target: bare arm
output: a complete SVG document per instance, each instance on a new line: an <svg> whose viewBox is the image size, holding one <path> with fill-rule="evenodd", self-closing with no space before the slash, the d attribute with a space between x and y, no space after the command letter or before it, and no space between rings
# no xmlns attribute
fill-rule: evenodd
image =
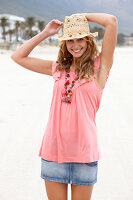
<svg viewBox="0 0 133 200"><path fill-rule="evenodd" d="M28 56L33 49L42 41L51 36L59 32L60 29L63 24L63 23L58 20L53 20L49 22L43 31L35 36L29 40L27 41L16 50L11 56L11 57L15 62L24 67L28 69L36 72L45 74L50 75L52 75L52 62L54 61L45 60L37 58L30 57Z"/></svg>
<svg viewBox="0 0 133 200"><path fill-rule="evenodd" d="M112 66L113 62L113 56L115 48L115 47L117 40L117 24L118 26L117 18L114 16L109 14L103 13L84 13L88 21L90 21L101 25L105 27L105 31L102 44L101 55L101 61L102 65L106 66L108 72Z"/></svg>

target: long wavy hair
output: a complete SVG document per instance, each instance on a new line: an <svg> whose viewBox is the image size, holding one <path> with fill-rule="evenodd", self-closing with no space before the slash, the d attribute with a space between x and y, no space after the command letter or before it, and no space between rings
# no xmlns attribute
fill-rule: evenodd
<svg viewBox="0 0 133 200"><path fill-rule="evenodd" d="M88 80L93 80L92 76L94 75L94 61L97 56L98 56L99 52L96 42L94 37L90 36L86 36L85 38L87 42L87 48L83 55L81 57L77 58L75 72L77 72L77 75L79 79L79 81L83 78L87 79ZM58 53L57 62L56 70L58 70L62 73L64 71L66 71L66 66L72 64L73 58L72 54L67 50L66 41L61 41L59 45L60 48Z"/></svg>

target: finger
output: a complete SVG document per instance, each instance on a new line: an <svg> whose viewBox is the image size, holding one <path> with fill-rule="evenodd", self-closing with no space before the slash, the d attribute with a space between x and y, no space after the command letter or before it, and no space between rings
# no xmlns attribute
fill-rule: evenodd
<svg viewBox="0 0 133 200"><path fill-rule="evenodd" d="M63 22L61 22L56 25L61 26L63 25Z"/></svg>
<svg viewBox="0 0 133 200"><path fill-rule="evenodd" d="M56 19L53 20L53 21L58 24L61 25L64 23Z"/></svg>

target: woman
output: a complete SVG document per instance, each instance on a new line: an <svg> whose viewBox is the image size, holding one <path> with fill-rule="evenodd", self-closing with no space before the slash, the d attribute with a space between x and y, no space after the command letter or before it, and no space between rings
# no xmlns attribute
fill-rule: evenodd
<svg viewBox="0 0 133 200"><path fill-rule="evenodd" d="M99 107L103 91L111 68L113 63L113 56L117 38L117 19L115 16L103 13L84 13L82 14L74 14L65 18L63 35L58 35L58 39L61 41L57 61L49 60L44 60L36 58L32 58L27 55L42 41L51 36L58 33L63 24L60 20L53 20L49 22L43 31L26 42L18 49L13 53L12 58L14 61L26 68L33 71L53 76L55 81L53 91L53 96L47 125L39 153L41 160L41 176L45 181L47 195L49 200L67 200L67 187L69 182L71 184L72 194L72 200L90 200L94 184L97 182L98 161L101 157L97 139L97 129L95 121L96 113ZM100 24L105 27L105 31L102 44L102 48L100 54L96 45L95 38L98 34L97 32L93 33L90 33L88 22L89 21Z"/></svg>

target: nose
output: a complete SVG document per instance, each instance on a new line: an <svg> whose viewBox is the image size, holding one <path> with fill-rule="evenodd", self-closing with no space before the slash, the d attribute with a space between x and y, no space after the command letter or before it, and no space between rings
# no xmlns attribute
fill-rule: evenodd
<svg viewBox="0 0 133 200"><path fill-rule="evenodd" d="M79 44L76 40L75 42L74 40L73 45L75 48L79 46Z"/></svg>

